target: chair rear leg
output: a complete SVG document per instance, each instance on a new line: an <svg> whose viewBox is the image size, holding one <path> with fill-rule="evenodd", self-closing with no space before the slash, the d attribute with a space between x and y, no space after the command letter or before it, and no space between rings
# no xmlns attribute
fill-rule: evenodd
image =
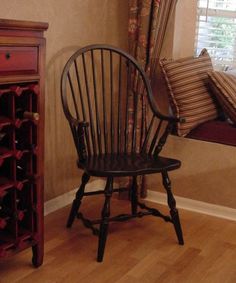
<svg viewBox="0 0 236 283"><path fill-rule="evenodd" d="M80 186L80 187L76 193L75 199L73 201L71 209L67 222L67 228L69 228L71 227L78 212L79 208L80 207L82 198L83 198L85 187L88 182L90 178L90 176L88 174L84 173L82 177L82 182Z"/></svg>
<svg viewBox="0 0 236 283"><path fill-rule="evenodd" d="M173 223L178 240L179 244L182 245L184 244L183 235L179 217L178 211L176 207L176 202L172 193L171 188L171 183L167 172L162 172L162 177L163 185L165 188L167 193L167 197L168 205L170 209L170 213Z"/></svg>
<svg viewBox="0 0 236 283"><path fill-rule="evenodd" d="M131 189L130 190L130 195L131 207L131 211L132 215L135 215L137 213L138 199L137 192L138 194L137 189L137 176L133 176L133 180Z"/></svg>
<svg viewBox="0 0 236 283"><path fill-rule="evenodd" d="M104 254L105 247L108 231L109 224L110 210L110 200L112 195L113 189L113 177L108 177L106 185L104 195L105 193L105 200L104 205L102 211L101 218L102 216L99 233L98 252L97 255L97 260L98 262L102 262Z"/></svg>

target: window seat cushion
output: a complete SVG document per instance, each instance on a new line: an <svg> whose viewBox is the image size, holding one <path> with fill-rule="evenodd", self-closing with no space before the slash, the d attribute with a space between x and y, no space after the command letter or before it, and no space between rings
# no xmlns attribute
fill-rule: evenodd
<svg viewBox="0 0 236 283"><path fill-rule="evenodd" d="M236 127L233 125L231 125L226 121L212 120L214 121L209 121L202 124L197 127L190 132L186 137L188 138L201 140L205 141L218 143L232 146L236 146Z"/></svg>

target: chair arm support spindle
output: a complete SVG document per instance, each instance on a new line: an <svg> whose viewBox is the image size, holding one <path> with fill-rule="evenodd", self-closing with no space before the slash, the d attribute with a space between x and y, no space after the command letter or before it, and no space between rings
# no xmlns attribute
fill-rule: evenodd
<svg viewBox="0 0 236 283"><path fill-rule="evenodd" d="M77 130L78 136L78 148L79 160L80 162L84 162L87 158L87 154L85 140L85 127L87 127L88 126L84 124L86 123L79 123Z"/></svg>
<svg viewBox="0 0 236 283"><path fill-rule="evenodd" d="M173 122L169 122L164 132L160 138L159 141L154 150L154 156L158 156L158 155L161 151L166 141L169 134L171 133L173 125Z"/></svg>
<svg viewBox="0 0 236 283"><path fill-rule="evenodd" d="M80 121L76 119L72 119L71 122L71 128L73 133L74 140L79 158L79 162L84 162L87 158L87 153L85 139L85 135L86 135L85 131L88 126L89 128L89 123L84 121Z"/></svg>

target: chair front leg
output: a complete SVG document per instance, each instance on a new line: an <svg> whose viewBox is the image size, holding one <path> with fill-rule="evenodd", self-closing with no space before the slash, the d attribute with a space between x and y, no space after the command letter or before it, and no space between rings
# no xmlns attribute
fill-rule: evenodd
<svg viewBox="0 0 236 283"><path fill-rule="evenodd" d="M82 177L82 182L80 187L76 193L75 199L73 201L71 209L67 222L67 228L69 228L71 227L78 212L79 208L80 207L82 198L83 198L85 187L88 182L90 178L90 176L88 174L84 173Z"/></svg>
<svg viewBox="0 0 236 283"><path fill-rule="evenodd" d="M181 225L180 222L178 211L176 207L176 202L172 193L171 188L171 183L167 172L165 171L163 172L162 173L162 177L163 185L165 188L167 193L167 197L168 205L170 209L170 213L173 223L178 240L180 245L183 245L184 243Z"/></svg>
<svg viewBox="0 0 236 283"><path fill-rule="evenodd" d="M99 238L98 249L97 260L98 262L102 262L104 254L105 247L108 231L109 224L110 210L110 201L113 191L113 177L108 177L104 193L105 195L105 200L101 215L102 218L101 221L99 233Z"/></svg>
<svg viewBox="0 0 236 283"><path fill-rule="evenodd" d="M131 186L130 191L130 195L131 207L131 211L132 215L134 215L137 213L138 199L137 193L138 195L137 188L137 176L133 176L132 188Z"/></svg>

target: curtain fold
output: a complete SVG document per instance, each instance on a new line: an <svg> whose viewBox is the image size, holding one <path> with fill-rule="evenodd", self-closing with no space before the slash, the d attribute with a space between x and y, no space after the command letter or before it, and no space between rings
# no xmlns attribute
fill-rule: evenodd
<svg viewBox="0 0 236 283"><path fill-rule="evenodd" d="M129 53L135 58L144 69L151 82L154 78L155 70L159 60L161 51L163 44L165 35L167 31L167 24L172 15L177 2L177 0L129 0L129 11L128 34ZM138 186L139 196L143 198L146 197L145 177L140 177L138 180ZM138 118L141 119L141 123L145 128L145 118L147 114L146 103L144 98L142 101L142 115ZM129 124L133 123L132 119L133 115L131 114ZM132 113L132 109L129 110Z"/></svg>

